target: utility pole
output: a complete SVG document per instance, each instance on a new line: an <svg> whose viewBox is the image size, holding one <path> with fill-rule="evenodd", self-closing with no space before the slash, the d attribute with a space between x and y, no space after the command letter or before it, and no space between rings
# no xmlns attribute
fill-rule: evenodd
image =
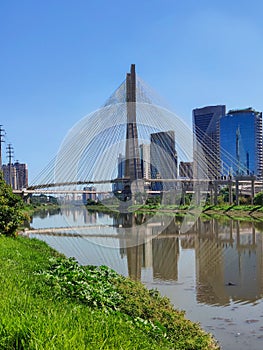
<svg viewBox="0 0 263 350"><path fill-rule="evenodd" d="M2 143L4 142L5 130L3 129L3 125L0 125L0 172L2 169Z"/></svg>
<svg viewBox="0 0 263 350"><path fill-rule="evenodd" d="M13 171L12 162L13 155L14 153L13 148L11 144L8 144L7 147L8 167L9 165L9 184L12 188L13 187L12 184L12 177L13 173L12 169Z"/></svg>

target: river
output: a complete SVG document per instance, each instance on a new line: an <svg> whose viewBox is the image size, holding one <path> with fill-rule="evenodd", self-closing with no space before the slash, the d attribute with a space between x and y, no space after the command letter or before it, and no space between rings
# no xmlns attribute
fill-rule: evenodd
<svg viewBox="0 0 263 350"><path fill-rule="evenodd" d="M224 217L217 219L199 217L185 234L181 232L182 218L178 216L158 215L151 216L144 214L123 214L117 216L95 212L90 213L81 207L40 212L34 216L31 225L36 231L30 231L29 236L38 238L45 241L51 246L69 257L75 257L82 265L107 265L123 275L140 280L149 288L158 289L161 294L169 297L175 308L186 311L186 317L193 321L199 322L204 329L214 335L223 350L263 350L263 222L257 221L252 222L235 220Z"/></svg>

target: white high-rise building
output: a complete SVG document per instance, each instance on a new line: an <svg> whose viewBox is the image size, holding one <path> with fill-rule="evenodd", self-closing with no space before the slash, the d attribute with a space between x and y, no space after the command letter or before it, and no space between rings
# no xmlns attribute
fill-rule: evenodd
<svg viewBox="0 0 263 350"><path fill-rule="evenodd" d="M151 178L150 159L150 144L141 144L139 147L140 153L141 165L142 171L142 175L143 179L149 179Z"/></svg>

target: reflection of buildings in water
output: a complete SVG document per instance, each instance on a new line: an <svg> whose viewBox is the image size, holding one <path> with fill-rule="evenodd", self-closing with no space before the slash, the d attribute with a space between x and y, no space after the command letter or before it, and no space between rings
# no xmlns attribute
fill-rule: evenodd
<svg viewBox="0 0 263 350"><path fill-rule="evenodd" d="M75 223L79 221L79 215L80 217L79 212L78 210L74 210L72 211L73 219L74 223Z"/></svg>
<svg viewBox="0 0 263 350"><path fill-rule="evenodd" d="M178 281L178 269L179 247L179 238L157 238L152 240L153 264L153 277L156 278L166 280L171 280Z"/></svg>
<svg viewBox="0 0 263 350"><path fill-rule="evenodd" d="M95 224L97 221L96 214L98 213L94 212L89 212L85 209L83 209L83 213L84 223L87 224Z"/></svg>
<svg viewBox="0 0 263 350"><path fill-rule="evenodd" d="M231 300L254 301L263 296L263 239L262 232L257 231L263 229L262 225L228 220L204 220L199 218L190 231L180 237L174 236L179 232L177 219L166 222L162 216L155 215L151 220L145 215L135 215L131 213L117 216L112 221L120 238L119 243L121 256L127 260L128 271L131 278L138 279L145 276L152 279L171 280L178 280L179 241L182 249L195 249L197 301L201 303L227 305ZM76 207L74 216L72 208L68 210L62 208L63 215L69 215L69 222L75 217L86 223L96 223L99 213L91 213ZM103 222L110 222L109 217L100 213ZM110 233L106 230L106 236ZM116 232L115 228L111 231ZM235 285L227 285L230 283Z"/></svg>
<svg viewBox="0 0 263 350"><path fill-rule="evenodd" d="M105 214L103 212L99 212L98 210L97 214L99 219L100 219L104 218Z"/></svg>
<svg viewBox="0 0 263 350"><path fill-rule="evenodd" d="M202 237L212 237L217 236L219 231L218 226L218 221L213 219L209 220L201 220L200 216L195 223L193 227L193 229L198 235L202 235Z"/></svg>
<svg viewBox="0 0 263 350"><path fill-rule="evenodd" d="M254 223L255 229L256 229L261 232L263 232L263 221L258 221Z"/></svg>
<svg viewBox="0 0 263 350"><path fill-rule="evenodd" d="M231 300L248 300L252 301L261 297L263 292L263 242L261 234L256 234L253 223L244 223L229 221L227 236L224 223L222 232L219 222L215 231L215 228L213 220L211 220L211 232L214 234L208 235L208 220L205 224L205 229L202 229L196 237L195 243L196 259L197 301L212 304L219 304L223 305L228 304ZM201 226L205 223L199 223Z"/></svg>
<svg viewBox="0 0 263 350"><path fill-rule="evenodd" d="M174 235L179 233L180 224L175 219L168 222L162 217L154 216L151 220L145 215L129 213L117 216L112 221L120 237L119 243L121 256L127 260L128 272L131 278L140 280L142 276L148 276L147 278L178 281L179 241L182 249L194 249L196 258L196 270L197 300L201 303L227 305L231 300L252 301L258 299L263 293L263 235L257 232L253 223L224 220L220 221L199 219L190 231L180 237ZM96 214L91 214L79 209L74 214L75 219L82 215L82 220L88 223L96 223ZM73 215L71 210L70 219Z"/></svg>
<svg viewBox="0 0 263 350"><path fill-rule="evenodd" d="M174 219L170 220L169 224L164 226L166 227L162 230L161 235L175 234L179 234L179 230L180 230L178 223L176 222L176 218L172 218Z"/></svg>
<svg viewBox="0 0 263 350"><path fill-rule="evenodd" d="M83 224L96 224L97 220L97 212L93 212L89 213L85 208L81 207L79 207L70 206L62 209L61 208L62 215L66 217L72 225L74 223L73 227L74 226L79 226Z"/></svg>
<svg viewBox="0 0 263 350"><path fill-rule="evenodd" d="M128 246L126 249L127 259L128 267L128 271L129 277L135 280L141 280L142 260L142 251L143 253L142 245L136 245L134 246Z"/></svg>
<svg viewBox="0 0 263 350"><path fill-rule="evenodd" d="M120 239L120 253L122 257L127 256L128 272L130 278L137 280L141 280L141 273L143 258L143 247L141 239L142 232L142 228L136 224L138 220L136 214L130 213L125 213L115 217L114 216L113 225L117 227L117 232L124 235L124 239Z"/></svg>
<svg viewBox="0 0 263 350"><path fill-rule="evenodd" d="M124 235L124 239L120 239L120 253L122 257L127 256L128 273L130 278L137 280L141 280L141 271L144 266L146 262L151 265L151 255L148 243L146 238L149 233L147 229L145 231L145 226L140 226L144 221L144 215L135 214L131 213L125 213L115 217L114 216L113 225L117 227L117 232Z"/></svg>
<svg viewBox="0 0 263 350"><path fill-rule="evenodd" d="M189 249L194 250L195 248L195 242L196 238L192 236L189 235L188 238L186 235L185 237L180 239L181 248L184 249Z"/></svg>
<svg viewBox="0 0 263 350"><path fill-rule="evenodd" d="M161 235L156 236L157 230L161 226L157 227L157 222L145 223L146 220L145 215L135 215L131 213L119 215L114 221L114 226L130 229L125 233L125 239L120 240L120 253L122 257L127 256L127 260L129 276L134 279L140 280L141 278L142 269L152 269L153 273L153 278L168 280L178 280L178 275L179 239L177 238L165 238L166 233L167 234L175 233L176 226L174 222L164 230ZM118 232L124 232L119 229ZM145 224L140 227L143 222Z"/></svg>
<svg viewBox="0 0 263 350"><path fill-rule="evenodd" d="M67 217L69 217L71 213L71 209L69 206L68 208L66 207L62 209L62 214Z"/></svg>
<svg viewBox="0 0 263 350"><path fill-rule="evenodd" d="M225 294L225 287L223 266L224 262L223 253L223 244L219 244L216 240L212 240L197 238L196 241L195 251L196 253L196 268L197 290L197 298L198 302L203 302L209 304L225 304L228 302L228 298Z"/></svg>
<svg viewBox="0 0 263 350"><path fill-rule="evenodd" d="M71 206L67 206L69 207L64 207L62 210L63 215L69 218L72 218L73 221L76 222L81 218L83 217L83 211L82 207L81 209L77 207Z"/></svg>

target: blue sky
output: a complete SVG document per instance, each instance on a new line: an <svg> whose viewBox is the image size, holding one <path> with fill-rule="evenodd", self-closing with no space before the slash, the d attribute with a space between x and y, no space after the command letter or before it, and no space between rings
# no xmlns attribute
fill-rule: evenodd
<svg viewBox="0 0 263 350"><path fill-rule="evenodd" d="M131 63L135 63L138 75L163 97L173 111L191 127L192 108L216 104L226 104L228 109L252 106L259 111L263 110L262 82L263 78L263 2L259 0L223 0L219 1L203 0L135 0L131 1L119 0L47 0L43 1L27 0L1 0L0 7L0 121L7 133L7 141L13 144L16 160L28 163L30 179L34 179L56 154L60 144L70 128L81 118L100 107L111 94L123 81ZM3 145L3 157L5 161L5 145Z"/></svg>

